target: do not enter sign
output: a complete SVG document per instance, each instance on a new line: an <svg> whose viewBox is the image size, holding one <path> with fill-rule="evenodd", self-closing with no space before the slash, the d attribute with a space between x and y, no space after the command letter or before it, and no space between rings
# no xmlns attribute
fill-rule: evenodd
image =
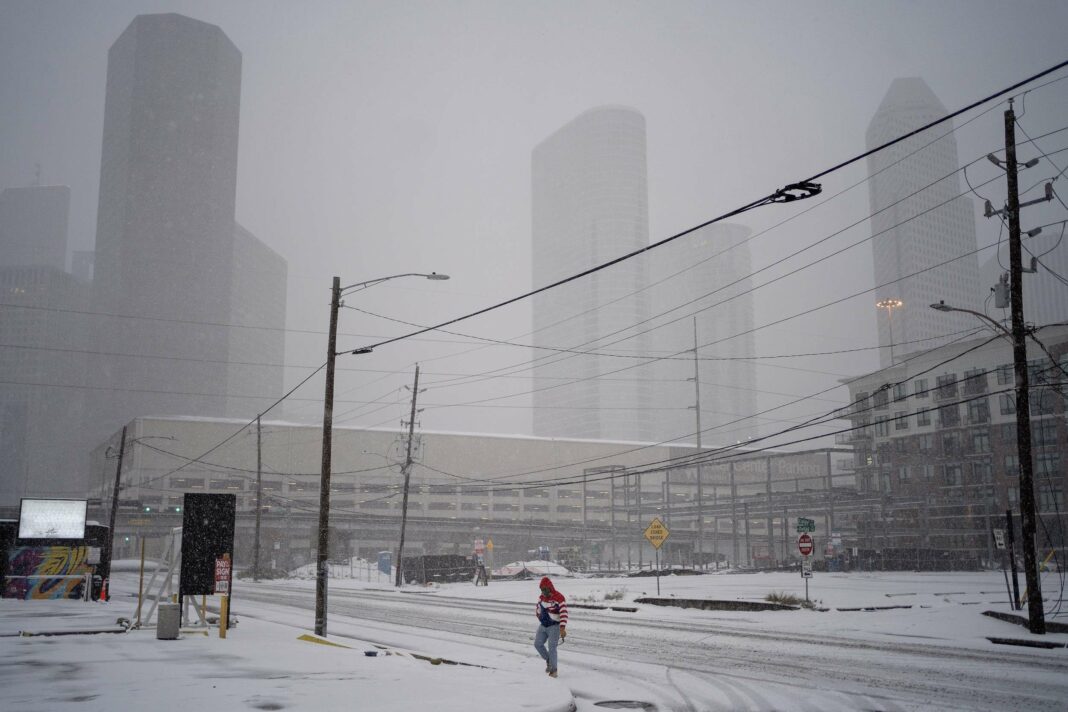
<svg viewBox="0 0 1068 712"><path fill-rule="evenodd" d="M814 547L813 538L807 533L803 533L798 536L797 543L799 553L803 556L808 556L812 554Z"/></svg>

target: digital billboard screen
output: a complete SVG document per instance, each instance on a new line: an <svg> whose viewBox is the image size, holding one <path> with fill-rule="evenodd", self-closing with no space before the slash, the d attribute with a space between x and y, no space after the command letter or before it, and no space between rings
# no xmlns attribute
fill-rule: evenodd
<svg viewBox="0 0 1068 712"><path fill-rule="evenodd" d="M61 499L44 499L22 498L21 503L18 535L18 539L84 539L87 513L87 500Z"/></svg>

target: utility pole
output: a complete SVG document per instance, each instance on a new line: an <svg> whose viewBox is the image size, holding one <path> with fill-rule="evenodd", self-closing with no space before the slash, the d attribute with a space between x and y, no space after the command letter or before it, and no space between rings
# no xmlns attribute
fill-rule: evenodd
<svg viewBox="0 0 1068 712"><path fill-rule="evenodd" d="M698 515L697 538L697 547L699 558L703 558L704 517L703 504L703 468L701 410L699 379L699 366L697 324L696 316L693 320L694 338L694 375L693 379L695 387L696 441L696 445L698 452L697 473L697 510Z"/></svg>
<svg viewBox="0 0 1068 712"><path fill-rule="evenodd" d="M1007 177L1008 206L1006 210L1009 222L1011 313L1016 389L1016 402L1018 457L1020 469L1020 501L1022 525L1022 545L1027 588L1029 631L1035 634L1045 634L1046 630L1040 579L1038 575L1035 551L1036 516L1033 483L1033 471L1029 406L1028 370L1022 287L1022 254L1015 133L1015 117L1011 98L1004 116L1006 151L1005 169Z"/></svg>
<svg viewBox="0 0 1068 712"><path fill-rule="evenodd" d="M414 384L412 390L412 397L410 419L408 423L408 434L406 458L403 468L404 479L402 505L402 515L398 550L395 586L400 587L403 582L403 550L404 546L409 492L410 475L413 461L412 456L417 397L419 392L418 386L419 378L419 367L417 363L415 371Z"/></svg>
<svg viewBox="0 0 1068 712"><path fill-rule="evenodd" d="M127 426L123 426L121 437L120 447L112 496L112 504L109 516L109 534L106 560L108 563L108 579L110 574L116 523L116 518L119 501L119 496L124 455L126 440ZM110 585L108 588L108 594L110 597Z"/></svg>
<svg viewBox="0 0 1068 712"><path fill-rule="evenodd" d="M322 440L322 453L318 534L316 593L315 635L326 637L327 632L327 616L330 490L332 443L332 421L337 325L341 289L339 276L335 276L333 280L325 380L324 409L324 420Z"/></svg>
<svg viewBox="0 0 1068 712"><path fill-rule="evenodd" d="M262 472L262 454L261 421L260 416L257 416L256 423L257 445L256 495L255 532L253 567L253 578L254 582L258 582L260 569L260 556L262 496L262 484L261 480Z"/></svg>

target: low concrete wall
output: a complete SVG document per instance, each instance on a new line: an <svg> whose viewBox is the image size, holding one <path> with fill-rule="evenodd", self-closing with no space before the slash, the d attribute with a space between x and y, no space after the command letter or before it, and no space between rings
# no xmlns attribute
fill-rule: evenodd
<svg viewBox="0 0 1068 712"><path fill-rule="evenodd" d="M693 599L661 598L637 598L635 603L686 608L696 608L704 610L764 611L793 610L800 610L795 606L767 602Z"/></svg>

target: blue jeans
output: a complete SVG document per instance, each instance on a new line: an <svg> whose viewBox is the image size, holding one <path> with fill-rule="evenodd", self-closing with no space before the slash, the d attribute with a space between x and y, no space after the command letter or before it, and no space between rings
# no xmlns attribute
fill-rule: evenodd
<svg viewBox="0 0 1068 712"><path fill-rule="evenodd" d="M539 625L536 633L534 646L538 653L547 663L550 671L557 671L557 649L560 637L560 625L547 626Z"/></svg>

